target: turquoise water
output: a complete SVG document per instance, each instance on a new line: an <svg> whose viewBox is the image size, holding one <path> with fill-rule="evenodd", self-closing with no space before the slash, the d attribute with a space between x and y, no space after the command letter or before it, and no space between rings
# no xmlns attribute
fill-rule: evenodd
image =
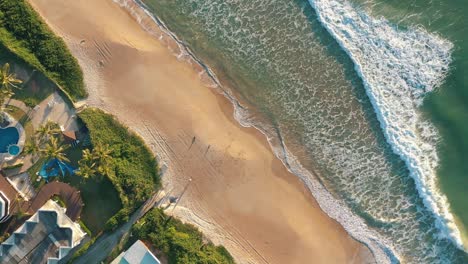
<svg viewBox="0 0 468 264"><path fill-rule="evenodd" d="M345 202L355 215L365 220L369 228L358 231L348 230L357 239L382 249L391 259L409 263L468 263L467 256L461 248L448 214L444 210L446 204L438 192L439 178L443 190L452 203L453 197L444 185L446 161L445 152L452 153L447 134L463 135L458 119L463 117L463 99L457 105L447 99L436 98L464 86L463 55L459 55L463 41L463 25L453 26L463 22L464 6L450 14L448 5L441 1L416 2L401 4L397 1L361 2L361 6L351 6L343 9L342 2L293 0L211 0L144 0L149 8L214 71L223 84L239 93L242 100L252 106L246 119L257 122L281 139L290 152L299 159L305 168L319 176L320 180L335 197ZM438 17L444 17L444 11L453 19L453 23L436 23ZM447 114L452 125L444 132L442 128ZM463 139L456 153L465 154ZM427 29L413 30L411 25L422 25ZM377 22L374 18L383 16L390 21ZM460 198L463 186L457 186ZM303 173L304 180L314 180ZM344 37L353 41L336 41ZM460 207L467 205L459 198ZM366 10L371 16L363 15L362 10ZM432 15L425 18L424 12L428 12ZM453 32L458 27L459 36ZM464 164L457 173L463 172Z"/></svg>
<svg viewBox="0 0 468 264"><path fill-rule="evenodd" d="M466 197L466 186L468 186L468 166L465 159L468 153L468 144L466 140L468 133L467 119L468 115L467 103L468 81L467 83L468 53L468 21L465 16L468 12L468 6L466 1L447 1L435 0L428 3L424 1L413 1L409 4L403 4L396 1L364 1L359 4L368 9L376 15L382 15L402 25L420 24L426 28L439 34L452 41L455 45L452 56L453 60L450 74L439 90L428 97L425 104L425 112L429 114L441 133L443 140L439 147L439 151L441 158L438 174L442 191L446 194L450 204L451 210L459 220L458 226L464 229L465 237L468 224L468 205Z"/></svg>
<svg viewBox="0 0 468 264"><path fill-rule="evenodd" d="M19 154L20 152L20 148L16 145L11 145L10 147L9 145L8 152L9 154L15 156Z"/></svg>
<svg viewBox="0 0 468 264"><path fill-rule="evenodd" d="M7 153L8 151L8 147L13 144L17 144L19 139L19 134L17 129L13 127L7 127L9 128L1 129L0 127L0 153Z"/></svg>

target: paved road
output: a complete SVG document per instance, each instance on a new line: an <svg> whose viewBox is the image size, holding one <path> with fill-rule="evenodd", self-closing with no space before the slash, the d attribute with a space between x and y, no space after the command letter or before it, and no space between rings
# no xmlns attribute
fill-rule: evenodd
<svg viewBox="0 0 468 264"><path fill-rule="evenodd" d="M87 252L75 261L74 260L74 264L82 264L99 263L105 259L112 251L118 244L124 235L128 234L132 226L143 216L151 209L156 206L159 199L159 192L155 193L130 217L129 221L120 227L112 233L103 235L89 248Z"/></svg>

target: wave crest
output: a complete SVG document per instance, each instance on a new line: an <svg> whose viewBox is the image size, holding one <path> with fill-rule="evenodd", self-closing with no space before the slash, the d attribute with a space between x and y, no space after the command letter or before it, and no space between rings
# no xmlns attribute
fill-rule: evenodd
<svg viewBox="0 0 468 264"><path fill-rule="evenodd" d="M443 81L448 71L451 60L452 43L419 27L413 27L402 30L382 18L376 19L357 9L348 2L317 0L308 0L316 11L320 21L346 52L354 63L356 71L363 81L366 92L373 106L387 141L391 146L393 151L404 160L417 187L419 194L425 205L435 216L437 225L441 236L452 240L459 248L464 249L460 233L449 210L449 206L446 198L437 188L436 170L439 162L436 146L440 139L436 128L429 121L425 120L419 110L425 95L440 85Z"/></svg>

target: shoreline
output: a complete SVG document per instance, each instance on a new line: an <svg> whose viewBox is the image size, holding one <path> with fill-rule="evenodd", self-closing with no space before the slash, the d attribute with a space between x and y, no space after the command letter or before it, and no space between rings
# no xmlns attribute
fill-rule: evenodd
<svg viewBox="0 0 468 264"><path fill-rule="evenodd" d="M189 63L199 72L200 78L204 81L213 82L214 84L205 84L229 101L235 112L230 114L229 110L223 112L229 117L233 117L235 122L243 127L256 129L262 135L258 135L258 140L262 142L266 139L266 146L272 150L277 159L279 159L289 172L296 176L306 187L319 207L331 218L338 222L347 232L353 238L367 247L371 251L373 260L379 263L389 263L399 259L391 245L391 242L369 228L365 222L351 211L344 202L336 198L327 190L322 181L314 170L310 168L306 169L292 152L288 148L279 131L265 123L262 119L256 120L258 114L252 105L239 99L241 97L236 90L229 87L220 80L214 71L195 54L188 45L178 38L159 17L152 13L142 0L111 0L126 10L140 25L145 31L161 40L165 37L169 37L172 41L178 45L179 54L173 53L178 59ZM173 47L165 41L170 50ZM145 23L146 19L150 19L151 23Z"/></svg>
<svg viewBox="0 0 468 264"><path fill-rule="evenodd" d="M415 183L418 194L427 209L433 214L441 236L450 239L460 250L465 250L461 234L452 214L446 197L437 186L437 179L434 178L437 165L428 165L428 160L424 160L425 156L433 157L431 161L438 163L437 149L434 145L439 139L437 128L430 124L415 111L415 106L421 106L424 96L440 86L445 81L452 55L453 45L450 41L419 28L410 28L404 31L399 31L386 20L381 19L373 21L372 27L385 27L386 31L396 36L392 39L405 38L410 39L406 34L412 37L420 39L433 49L439 50L433 54L421 54L425 51L416 50L415 54L411 54L412 61L419 61L423 56L434 58L430 65L437 65L433 71L425 76L418 76L411 64L407 66L406 72L423 79L413 78L419 81L416 85L405 87L406 96L412 100L411 104L398 105L397 108L405 107L405 113L413 113L417 124L423 126L427 130L429 135L423 136L420 142L413 142L411 137L403 136L415 132L409 127L399 124L400 119L390 118L386 115L390 113L403 116L401 112L391 108L385 98L379 94L379 86L372 82L369 77L372 73L369 66L362 63L362 54L354 54L349 47L351 43L346 40L327 18L332 17L329 12L327 16L320 12L326 8L326 4L319 1L309 0L314 9L318 12L320 21L326 29L335 39L352 60L356 71L363 82L367 95L372 104L381 128L388 143L392 149L405 163ZM339 10L351 11L351 17L361 15L352 9L352 5L345 3L340 6L334 5ZM418 156L418 151L412 152L408 149L416 149L425 154ZM419 95L419 87L425 87L423 92ZM404 79L408 77L397 75L397 78ZM399 52L398 47L389 46ZM399 129L391 129L394 125ZM389 100L395 101L395 97ZM344 12L334 12L340 14Z"/></svg>
<svg viewBox="0 0 468 264"><path fill-rule="evenodd" d="M272 153L264 135L254 128L241 128L233 115L235 111L229 101L217 91L206 89L206 83L194 80L194 64L187 67L185 59L182 63L172 55L168 59L166 47L153 47L162 44L158 41L150 41L132 25L124 25L130 36L125 35L125 40L120 39L124 33L109 30L118 24L123 27L123 17L116 10L103 21L98 18L112 9L108 0L93 4L101 7L94 11L80 3L69 4L80 8L65 7L59 2L48 5L47 1L33 0L35 8L48 20L48 24L63 37L82 66L90 93L89 104L103 109L113 114L143 137L160 161L169 165L168 170L163 177L163 182L169 185L165 189L179 189L185 185L187 178L182 175L187 170L201 170L215 177L194 178L195 184L186 195L193 199L184 198L180 205L189 209L191 214L217 227L226 234L224 238L212 239L216 243L222 242L240 263L279 261L283 258L291 261L291 255L296 255L298 263L310 256L335 257L336 262L347 259L340 256L335 247L329 248L323 240L314 245L313 237L304 237L308 234L329 233L327 237L335 240L337 246L341 245L345 256L358 256L362 262L369 254L365 248L350 237L336 222L325 215L302 182L295 176L285 171L284 167ZM113 62L116 58L112 54L115 49L124 54L122 62L139 62L135 67L148 67L152 70L158 70L165 74L172 74L147 58L153 54L169 66L191 76L188 83L195 82L191 95L184 94L188 91L173 91L177 98L171 97L160 91L148 91L147 87L132 87L137 91L124 90L133 80L121 80L126 83L118 85L118 78L127 70L133 70ZM231 194L235 200L251 201L240 196L239 190L231 191L239 184L244 185L244 194L254 196L261 188L252 188L255 184L267 191L264 185L269 184L270 192L280 205L271 205L271 201L262 201L267 197L252 197L257 205L241 204L237 201L228 201L235 205L224 209L221 214L213 205L224 206L223 202L215 202L202 196L208 195L212 198L225 198ZM296 240L304 240L297 245L304 249L309 248L312 252L299 252L293 254L277 247L283 243L291 247L292 241L280 241L270 234L251 229L256 226L266 228L265 223L270 223L269 231L274 231L278 234L291 235L290 230L303 231L294 236ZM239 177L223 169L240 167L245 163L260 162L269 162L261 166L249 164L268 175L267 182L255 182L246 175L234 181L230 177ZM64 22L64 13L53 15L53 9L67 10L72 19L79 19L79 12L88 10L81 26L68 22ZM198 157L199 162L211 164L206 168L198 164L186 160L187 156L194 159L205 151L205 146L212 146L210 153L212 160L203 161ZM195 105L186 106L170 102L178 99L184 103L191 103L191 96L202 97L209 106L208 110ZM225 219L231 212L234 219L242 215L237 206L251 207L251 211L240 218L249 216L251 224ZM198 137L194 148L199 153L192 154L184 152L181 147L187 147L193 134L202 134L200 142ZM215 133L206 132L208 124L215 130L228 131L227 136L234 140L226 142ZM183 110L177 113L177 108L185 108L190 112L197 111L200 115L197 120L185 118ZM283 196L291 201L282 201L275 197L283 192L274 187L286 188L289 195ZM122 93L118 96L107 90L113 84ZM253 241L256 237L255 231L259 232L264 243L275 246L265 246L259 241ZM149 98L133 98L138 93L159 99L167 99L153 101ZM246 147L242 142L252 144L262 150L258 151ZM148 69L139 69L137 76L147 76ZM176 214L184 220L191 218L183 213L176 210ZM268 215L282 219L267 221L262 218ZM189 123L182 130L177 128L184 120ZM215 121L222 121L225 127L219 128ZM95 45L89 42L90 36L86 36L90 31ZM265 211L259 216L250 216L257 214L256 210ZM162 76L158 76L158 81L168 81ZM164 111L165 113L158 115L153 111ZM292 216L295 211L288 207L297 207L296 214ZM96 22L105 22L104 26L100 23L89 28ZM180 116L167 120L167 116ZM139 60L131 61L135 55ZM296 199L300 199L301 203L296 204ZM140 108L138 103L148 108ZM274 215L277 213L285 213L285 215ZM265 210L264 205L271 206ZM213 141L217 144L206 144ZM306 217L313 215L312 220ZM138 114L138 118L134 118L134 114ZM273 171L265 171L266 167ZM293 219L295 215L301 219ZM69 31L78 32L74 35ZM129 105L136 106L129 109ZM159 103L165 104L162 108ZM323 225L317 228L316 224ZM154 102L158 103L152 108ZM205 192L209 190L215 193ZM202 86L204 91L199 90Z"/></svg>

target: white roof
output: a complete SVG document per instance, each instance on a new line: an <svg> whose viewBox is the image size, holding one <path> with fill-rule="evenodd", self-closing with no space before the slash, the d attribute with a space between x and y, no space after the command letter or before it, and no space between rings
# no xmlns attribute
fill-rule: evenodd
<svg viewBox="0 0 468 264"><path fill-rule="evenodd" d="M7 212L7 207L6 209L7 201L3 198L6 197L3 193L4 192L0 192L1 193L0 198L0 219L4 217L5 216Z"/></svg>
<svg viewBox="0 0 468 264"><path fill-rule="evenodd" d="M120 262L122 264L160 264L159 260L158 260L144 244L142 241L138 240L126 251L123 257Z"/></svg>

